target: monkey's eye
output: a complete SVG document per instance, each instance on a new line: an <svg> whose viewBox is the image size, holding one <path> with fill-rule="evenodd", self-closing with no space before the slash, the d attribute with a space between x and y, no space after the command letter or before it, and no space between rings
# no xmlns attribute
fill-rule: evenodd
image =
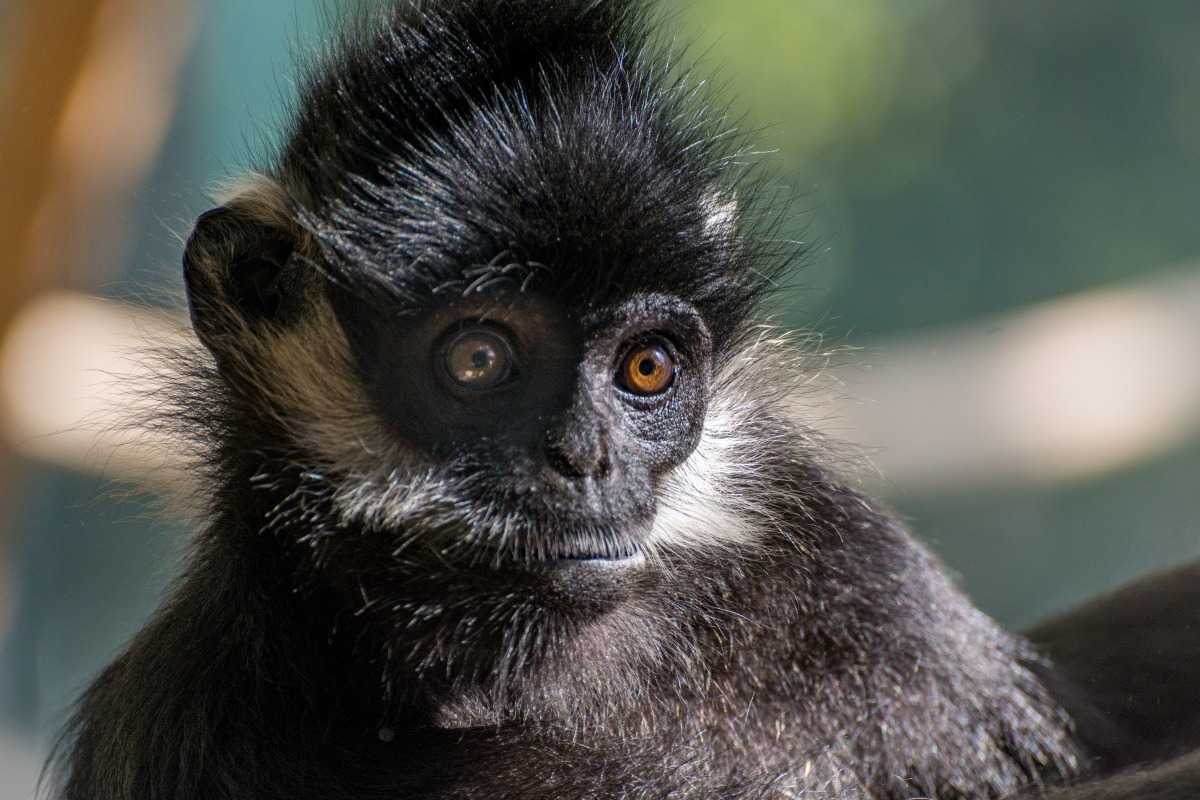
<svg viewBox="0 0 1200 800"><path fill-rule="evenodd" d="M673 384L676 371L676 362L666 347L659 343L650 342L636 345L625 355L620 365L617 376L618 384L635 395L649 396L663 393Z"/></svg>
<svg viewBox="0 0 1200 800"><path fill-rule="evenodd" d="M463 388L477 391L491 389L505 382L512 373L514 360L511 347L506 338L494 331L476 328L464 331L451 339L444 352L444 369L455 384Z"/></svg>

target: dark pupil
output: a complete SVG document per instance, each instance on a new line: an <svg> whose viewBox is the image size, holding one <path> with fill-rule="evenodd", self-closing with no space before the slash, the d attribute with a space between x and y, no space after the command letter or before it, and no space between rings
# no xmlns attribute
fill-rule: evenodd
<svg viewBox="0 0 1200 800"><path fill-rule="evenodd" d="M656 363L652 358L646 357L641 360L638 365L638 370L641 375L646 376L652 375L656 369Z"/></svg>
<svg viewBox="0 0 1200 800"><path fill-rule="evenodd" d="M481 370L487 367L493 359L494 354L489 350L482 347L475 351L471 358L472 364L475 368Z"/></svg>

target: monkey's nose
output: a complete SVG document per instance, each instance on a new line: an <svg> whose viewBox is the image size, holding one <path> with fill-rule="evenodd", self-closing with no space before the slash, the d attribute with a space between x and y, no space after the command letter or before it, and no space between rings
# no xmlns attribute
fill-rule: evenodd
<svg viewBox="0 0 1200 800"><path fill-rule="evenodd" d="M607 478L611 471L611 461L605 438L601 432L559 432L552 432L547 438L544 450L549 465L559 474L572 479L592 478L599 481Z"/></svg>

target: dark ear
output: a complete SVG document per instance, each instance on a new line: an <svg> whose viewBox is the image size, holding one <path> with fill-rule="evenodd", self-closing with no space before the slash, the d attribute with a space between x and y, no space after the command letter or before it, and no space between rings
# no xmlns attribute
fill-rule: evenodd
<svg viewBox="0 0 1200 800"><path fill-rule="evenodd" d="M281 225L258 218L248 209L240 208L236 200L201 214L187 242L183 258L185 281L193 326L199 338L221 362L247 336L254 336L271 323L283 323L299 302L300 283L293 257L296 246L295 236Z"/></svg>

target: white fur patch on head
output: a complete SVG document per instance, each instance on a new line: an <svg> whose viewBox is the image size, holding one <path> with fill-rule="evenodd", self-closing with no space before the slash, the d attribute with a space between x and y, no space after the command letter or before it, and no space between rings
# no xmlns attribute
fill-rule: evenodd
<svg viewBox="0 0 1200 800"><path fill-rule="evenodd" d="M731 239L737 234L738 204L736 195L714 189L705 195L702 202L702 208L706 214L705 228L708 232L718 234Z"/></svg>

